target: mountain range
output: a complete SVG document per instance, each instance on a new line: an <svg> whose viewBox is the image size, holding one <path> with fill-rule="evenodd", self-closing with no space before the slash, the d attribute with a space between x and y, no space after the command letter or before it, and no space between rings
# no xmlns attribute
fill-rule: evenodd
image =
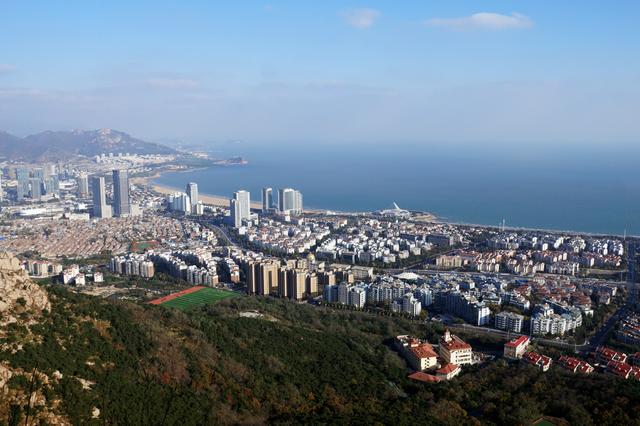
<svg viewBox="0 0 640 426"><path fill-rule="evenodd" d="M0 157L4 157L10 160L35 161L49 161L58 160L76 155L92 157L96 155L113 153L158 154L175 154L175 150L164 145L144 141L133 137L126 133L110 129L101 129L97 130L46 131L21 138L0 130Z"/></svg>

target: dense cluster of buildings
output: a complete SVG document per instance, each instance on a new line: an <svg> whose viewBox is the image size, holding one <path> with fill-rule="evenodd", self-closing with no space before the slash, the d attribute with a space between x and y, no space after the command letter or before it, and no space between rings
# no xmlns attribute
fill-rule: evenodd
<svg viewBox="0 0 640 426"><path fill-rule="evenodd" d="M194 234L199 235L200 229L197 225L158 215L149 214L144 216L112 218L94 222L61 218L57 220L40 221L28 219L16 219L0 228L5 237L0 240L0 249L20 253L32 251L38 253L44 258L53 259L61 256L74 257L86 257L108 252L119 255L129 253L132 242L149 240L166 241L178 241Z"/></svg>
<svg viewBox="0 0 640 426"><path fill-rule="evenodd" d="M562 275L577 275L582 268L602 268L609 269L621 267L624 245L622 241L606 238L589 237L586 241L583 237L555 235L525 231L522 232L501 232L487 240L487 246L491 251L478 252L461 249L453 253L447 253L440 256L436 259L436 266L441 269L464 269L482 272L498 272L503 271L515 274L528 275L543 272Z"/></svg>
<svg viewBox="0 0 640 426"><path fill-rule="evenodd" d="M15 193L16 201L20 202L29 197L32 201L41 201L43 197L50 198L54 198L59 195L60 185L56 164L48 164L43 167L33 168L21 167L15 169L16 187Z"/></svg>
<svg viewBox="0 0 640 426"><path fill-rule="evenodd" d="M125 256L118 256L110 259L109 266L110 271L117 274L131 276L139 276L143 278L151 278L154 276L155 272L154 264L145 255L137 254L129 254Z"/></svg>
<svg viewBox="0 0 640 426"><path fill-rule="evenodd" d="M582 325L582 313L578 308L551 301L535 306L534 314L531 318L530 332L534 335L562 335L574 330Z"/></svg>
<svg viewBox="0 0 640 426"><path fill-rule="evenodd" d="M329 225L320 221L308 220L300 218L290 222L284 222L271 218L264 218L260 220L258 225L248 228L244 231L244 235L249 242L258 249L268 251L271 253L281 255L292 255L306 253L316 248L319 242L331 234L332 230Z"/></svg>
<svg viewBox="0 0 640 426"><path fill-rule="evenodd" d="M113 257L109 264L111 271L118 274L132 276L139 276L145 278L152 278L156 271L163 272L171 276L185 281L193 285L202 285L213 286L219 283L218 266L219 258L214 258L211 250L201 249L199 250L180 250L169 252L148 251L144 254L130 254L126 256Z"/></svg>
<svg viewBox="0 0 640 426"><path fill-rule="evenodd" d="M327 238L316 251L316 255L320 258L356 264L382 263L389 264L421 255L435 247L450 247L460 242L462 238L459 234L450 232L442 227L438 226L407 227L403 224L380 220L373 218L359 218L355 224L344 228L340 234Z"/></svg>
<svg viewBox="0 0 640 426"><path fill-rule="evenodd" d="M619 322L618 330L617 328L616 332L616 336L618 340L627 344L640 345L640 314L634 312L629 314Z"/></svg>

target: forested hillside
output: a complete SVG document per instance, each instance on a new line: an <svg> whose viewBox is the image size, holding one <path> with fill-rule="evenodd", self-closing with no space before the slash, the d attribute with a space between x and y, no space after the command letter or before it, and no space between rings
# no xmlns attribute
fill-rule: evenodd
<svg viewBox="0 0 640 426"><path fill-rule="evenodd" d="M312 423L481 424L528 424L543 415L562 418L573 424L639 424L640 385L599 374L581 377L555 369L547 373L499 361L467 369L462 375L448 383L425 384L408 381L405 363L388 344L389 338L400 333L411 333L432 339L441 331L399 318L379 317L357 312L336 311L267 298L232 298L189 314L163 307L101 300L50 288L51 309L30 331L41 337L25 339L21 350L0 352L1 358L16 370L32 373L38 380L16 375L7 385L20 398L0 402L0 423L24 424L25 417L46 409L72 424L166 424ZM12 326L3 343L20 343L26 332L21 326ZM30 391L43 396L44 402L28 404L26 395ZM255 311L263 315L243 315Z"/></svg>

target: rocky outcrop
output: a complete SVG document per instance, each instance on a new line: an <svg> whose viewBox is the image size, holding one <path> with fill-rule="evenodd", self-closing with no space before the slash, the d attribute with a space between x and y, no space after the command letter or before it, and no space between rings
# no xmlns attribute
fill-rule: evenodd
<svg viewBox="0 0 640 426"><path fill-rule="evenodd" d="M0 330L9 323L17 322L21 320L27 323L31 323L41 314L43 310L50 310L50 303L46 292L39 286L30 280L26 272L21 268L19 260L11 254L7 252L0 252ZM28 314L27 316L21 314Z"/></svg>

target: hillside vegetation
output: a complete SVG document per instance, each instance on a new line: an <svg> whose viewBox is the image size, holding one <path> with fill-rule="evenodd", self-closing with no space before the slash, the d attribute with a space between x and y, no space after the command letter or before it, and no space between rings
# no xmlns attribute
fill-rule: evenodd
<svg viewBox="0 0 640 426"><path fill-rule="evenodd" d="M13 369L33 373L8 381L8 388L24 399L0 402L0 423L17 424L38 411L53 413L71 424L158 425L305 423L487 424L529 424L544 414L565 419L573 424L639 424L637 410L640 405L640 384L618 380L605 375L577 376L555 369L547 373L501 361L466 369L462 375L449 383L425 384L408 381L405 363L388 345L389 337L407 332L433 339L442 331L400 318L378 317L359 312L337 311L268 298L230 298L188 313L166 307L107 301L70 293L60 288L49 288L51 308L29 332L40 335L40 339L25 339L22 350L0 352L2 361ZM5 340L19 343L25 330L13 326ZM27 393L37 392L45 402L27 404ZM254 310L262 316L239 315Z"/></svg>

